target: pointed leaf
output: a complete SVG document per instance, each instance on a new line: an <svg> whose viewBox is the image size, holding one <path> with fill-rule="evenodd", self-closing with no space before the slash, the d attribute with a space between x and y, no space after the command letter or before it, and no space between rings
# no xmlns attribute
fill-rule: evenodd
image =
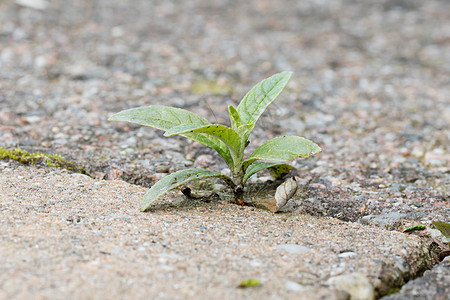
<svg viewBox="0 0 450 300"><path fill-rule="evenodd" d="M249 91L237 107L237 112L239 113L242 123L245 124L255 123L271 102L273 102L277 96L281 93L291 76L293 72L281 72L261 81Z"/></svg>
<svg viewBox="0 0 450 300"><path fill-rule="evenodd" d="M250 124L244 124L238 127L236 131L241 138L244 143L245 140L245 144L248 140L248 136L249 137L254 127L254 124L252 123Z"/></svg>
<svg viewBox="0 0 450 300"><path fill-rule="evenodd" d="M196 179L210 177L216 177L221 179L231 186L234 185L231 179L227 176L217 172L203 169L184 169L171 174L163 178L157 182L148 190L144 196L140 206L141 211L145 211L149 209L151 204L162 195L171 190L191 180Z"/></svg>
<svg viewBox="0 0 450 300"><path fill-rule="evenodd" d="M220 140L225 143L234 157L237 158L239 155L241 147L241 143L239 135L235 131L228 127L220 124L212 124L207 126L197 127L190 125L182 125L174 127L165 133L166 136L171 136L179 134L184 134L201 133L210 135Z"/></svg>
<svg viewBox="0 0 450 300"><path fill-rule="evenodd" d="M237 111L231 104L228 108L229 112L230 119L232 127L236 132L237 130L237 128L242 125L242 122L238 112Z"/></svg>
<svg viewBox="0 0 450 300"><path fill-rule="evenodd" d="M165 106L156 106L150 106L128 109L115 114L108 119L110 121L124 121L138 124L152 127L163 130L168 130L173 127L183 124L195 124L200 126L211 124L208 120L192 112L183 109Z"/></svg>
<svg viewBox="0 0 450 300"><path fill-rule="evenodd" d="M166 131L177 126L190 124L198 127L211 124L208 120L192 112L183 109L165 106L151 106L128 109L115 114L108 119L110 121L124 121L152 127ZM193 134L184 134L183 136L193 140L216 150L225 160L229 164L233 163L231 156L225 144L218 139L212 136L199 133L197 134L191 133Z"/></svg>
<svg viewBox="0 0 450 300"><path fill-rule="evenodd" d="M233 164L233 160L230 152L228 148L225 143L211 135L198 133L191 133L187 134L181 134L181 136L188 138L195 141L212 148L217 151L220 156L225 160L228 165L232 165Z"/></svg>
<svg viewBox="0 0 450 300"><path fill-rule="evenodd" d="M272 139L263 144L252 153L249 158L244 161L244 169L246 167L256 160L276 161L285 162L300 157L308 157L313 154L321 152L321 149L318 145L311 141L302 137L296 136L284 136Z"/></svg>
<svg viewBox="0 0 450 300"><path fill-rule="evenodd" d="M266 162L256 161L249 165L245 171L245 172L243 180L244 185L245 183L251 176L260 171L265 169L269 169L269 171L273 177L277 178L277 179L288 173L293 167L290 165L282 163L276 162Z"/></svg>
<svg viewBox="0 0 450 300"><path fill-rule="evenodd" d="M182 125L175 126L167 130L164 134L164 136L169 137L173 136L178 135L189 133L194 133L193 130L204 127L204 125L190 124L180 124Z"/></svg>

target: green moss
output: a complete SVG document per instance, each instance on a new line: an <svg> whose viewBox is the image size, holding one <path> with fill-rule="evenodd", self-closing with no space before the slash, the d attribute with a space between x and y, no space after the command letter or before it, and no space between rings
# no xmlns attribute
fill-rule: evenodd
<svg viewBox="0 0 450 300"><path fill-rule="evenodd" d="M243 288L248 288L259 287L261 284L259 280L258 279L250 278L252 279L245 280L240 283L238 287Z"/></svg>
<svg viewBox="0 0 450 300"><path fill-rule="evenodd" d="M390 289L389 289L386 295L388 296L389 295L395 294L399 292L400 290L400 288L392 288Z"/></svg>
<svg viewBox="0 0 450 300"><path fill-rule="evenodd" d="M85 174L86 172L75 164L74 162L68 161L64 159L59 155L55 154L48 154L40 152L35 152L31 153L18 148L13 149L5 149L0 146L0 159L5 160L11 159L19 162L26 165L32 165L39 164L44 165L48 167L53 167L62 168L70 170L74 172L81 173Z"/></svg>

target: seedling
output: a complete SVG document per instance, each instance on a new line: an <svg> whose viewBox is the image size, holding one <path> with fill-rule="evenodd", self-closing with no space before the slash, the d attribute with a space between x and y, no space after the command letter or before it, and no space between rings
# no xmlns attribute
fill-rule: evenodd
<svg viewBox="0 0 450 300"><path fill-rule="evenodd" d="M211 170L199 169L194 168L177 171L163 178L154 184L145 194L140 207L141 211L146 211L155 200L167 192L191 180L209 177L216 177L221 179L233 189L237 198L242 194L244 185L251 176L260 171L266 169L276 178L288 173L293 167L284 163L299 157L308 157L321 151L320 147L310 140L297 136L285 136L273 138L260 146L248 157L244 159L244 151L249 142L249 137L258 119L268 106L281 93L291 76L293 72L283 72L274 75L262 81L253 87L245 96L236 108L231 105L228 108L231 124L231 128L221 124L213 124L199 115L183 109L165 106L155 105L124 110L110 117L109 121L124 121L157 128L165 131L164 135L168 137L180 135L215 149L228 165L231 171L231 177Z"/></svg>

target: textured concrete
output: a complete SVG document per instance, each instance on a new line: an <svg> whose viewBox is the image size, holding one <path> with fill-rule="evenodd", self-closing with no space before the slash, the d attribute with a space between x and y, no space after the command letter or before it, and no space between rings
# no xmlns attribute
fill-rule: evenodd
<svg viewBox="0 0 450 300"><path fill-rule="evenodd" d="M19 166L3 162L0 169L0 230L1 234L0 255L0 298L34 299L110 299L117 298L158 299L247 299L302 299L345 299L349 293L362 293L362 299L386 293L390 288L402 283L402 279L418 272L429 264L428 250L417 237L354 223L348 223L329 218L287 213L273 214L267 211L220 202L193 202L171 196L158 202L150 213L139 213L139 202L146 189L123 182L95 180L81 174L71 174L63 170ZM237 288L240 282L252 278L258 279L262 283L258 288Z"/></svg>
<svg viewBox="0 0 450 300"><path fill-rule="evenodd" d="M450 300L450 257L447 257L443 262L437 265L432 269L425 272L423 276L411 281L404 285L398 293L381 298L384 300L425 300L423 299L432 300Z"/></svg>

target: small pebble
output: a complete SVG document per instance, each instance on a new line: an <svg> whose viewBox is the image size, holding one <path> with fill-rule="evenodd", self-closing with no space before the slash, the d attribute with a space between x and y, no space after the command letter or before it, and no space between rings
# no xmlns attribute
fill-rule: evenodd
<svg viewBox="0 0 450 300"><path fill-rule="evenodd" d="M305 289L306 288L302 285L293 281L288 280L287 282L286 280L285 286L286 290L295 292L299 292Z"/></svg>
<svg viewBox="0 0 450 300"><path fill-rule="evenodd" d="M296 244L280 244L275 246L275 248L279 250L283 250L291 254L299 254L306 253L311 251L311 248L304 246Z"/></svg>
<svg viewBox="0 0 450 300"><path fill-rule="evenodd" d="M160 164L155 167L155 171L159 173L169 173L170 169L169 165L164 164Z"/></svg>

